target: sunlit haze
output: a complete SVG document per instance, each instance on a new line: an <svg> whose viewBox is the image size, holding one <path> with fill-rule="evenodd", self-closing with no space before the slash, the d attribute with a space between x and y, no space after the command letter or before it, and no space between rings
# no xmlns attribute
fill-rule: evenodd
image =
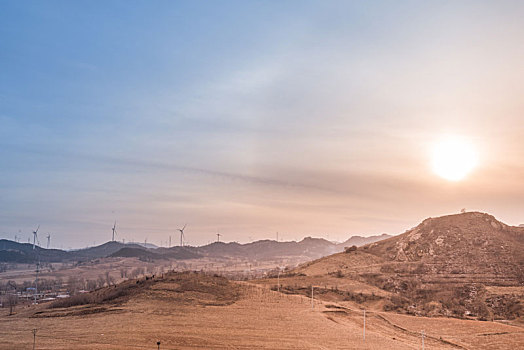
<svg viewBox="0 0 524 350"><path fill-rule="evenodd" d="M353 235L400 234L426 218L459 212L463 208L487 212L510 225L524 224L524 85L524 1L403 2L393 1L273 1L157 2L117 1L1 1L0 10L0 237L26 242L39 224L42 238L51 233L51 247L78 248L111 240L113 223L117 222L117 240L148 242L164 246L179 239L177 229L187 224L185 233L188 244L199 245L215 241L217 230L225 242L267 239L298 240L310 236L342 241Z"/></svg>
<svg viewBox="0 0 524 350"><path fill-rule="evenodd" d="M433 147L432 162L433 169L436 174L450 181L456 181L463 180L474 168L477 164L478 160L478 155L473 145L465 139L457 136L447 136L437 142Z"/></svg>

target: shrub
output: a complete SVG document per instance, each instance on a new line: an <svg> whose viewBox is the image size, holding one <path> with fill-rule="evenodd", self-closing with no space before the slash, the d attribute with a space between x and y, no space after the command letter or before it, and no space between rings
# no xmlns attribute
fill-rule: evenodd
<svg viewBox="0 0 524 350"><path fill-rule="evenodd" d="M346 247L344 248L345 252L346 253L350 253L357 250L357 246L355 245L354 245L350 247Z"/></svg>
<svg viewBox="0 0 524 350"><path fill-rule="evenodd" d="M333 276L337 278L341 278L345 276L344 275L343 273L340 269L338 270L333 272L329 272L328 275Z"/></svg>
<svg viewBox="0 0 524 350"><path fill-rule="evenodd" d="M92 297L92 295L87 293L82 293L84 294L79 294L72 296L68 298L59 299L52 302L49 307L52 308L62 308L74 306L83 305L89 304L93 302Z"/></svg>

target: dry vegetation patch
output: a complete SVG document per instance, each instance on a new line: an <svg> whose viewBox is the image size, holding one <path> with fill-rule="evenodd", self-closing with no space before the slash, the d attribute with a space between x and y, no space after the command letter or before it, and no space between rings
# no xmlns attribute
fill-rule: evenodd
<svg viewBox="0 0 524 350"><path fill-rule="evenodd" d="M130 280L108 287L101 288L92 292L78 294L67 298L56 300L48 304L45 309L36 312L34 317L58 317L76 315L83 315L108 311L115 312L117 306L122 305L131 299L139 299L143 298L153 301L161 301L179 304L216 305L228 305L234 303L240 296L240 288L225 278L220 276L194 272L171 272L161 276L150 276L143 278Z"/></svg>

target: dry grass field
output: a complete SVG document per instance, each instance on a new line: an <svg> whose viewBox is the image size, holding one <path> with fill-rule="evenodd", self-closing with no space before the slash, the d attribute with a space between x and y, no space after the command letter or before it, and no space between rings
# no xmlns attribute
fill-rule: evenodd
<svg viewBox="0 0 524 350"><path fill-rule="evenodd" d="M524 328L491 322L470 321L444 318L426 318L371 311L367 314L365 342L363 338L363 316L356 304L316 301L312 310L309 297L297 295L289 295L270 290L269 285L229 281L221 277L196 273L174 273L138 282L131 280L121 285L97 290L97 299L92 304L51 308L49 304L17 308L17 314L10 316L2 309L0 317L0 349L30 349L33 342L32 330L37 329L35 349L156 349L156 342L161 341L160 349L419 349L421 345L421 330L425 330L425 349L516 349L524 346Z"/></svg>

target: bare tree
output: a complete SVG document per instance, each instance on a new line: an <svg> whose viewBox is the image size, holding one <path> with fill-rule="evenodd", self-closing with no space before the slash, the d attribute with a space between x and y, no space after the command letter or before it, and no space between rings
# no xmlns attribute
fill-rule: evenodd
<svg viewBox="0 0 524 350"><path fill-rule="evenodd" d="M17 286L15 282L11 280L7 282L5 290L6 298L6 302L9 308L9 315L12 315L15 307L18 303L18 301Z"/></svg>
<svg viewBox="0 0 524 350"><path fill-rule="evenodd" d="M114 278L111 276L109 271L106 271L105 274L105 280L107 284L107 286L110 286L114 284Z"/></svg>
<svg viewBox="0 0 524 350"><path fill-rule="evenodd" d="M7 296L7 303L9 307L9 315L12 315L16 305L18 304L18 295L15 293L9 293Z"/></svg>
<svg viewBox="0 0 524 350"><path fill-rule="evenodd" d="M96 289L97 287L97 281L95 280L87 280L86 284L87 286L87 290L91 291Z"/></svg>
<svg viewBox="0 0 524 350"><path fill-rule="evenodd" d="M57 291L61 289L63 285L63 281L62 278L58 278L54 280L54 291Z"/></svg>
<svg viewBox="0 0 524 350"><path fill-rule="evenodd" d="M70 293L74 293L78 290L80 285L80 281L78 277L74 276L69 276L67 284L68 285L68 289Z"/></svg>
<svg viewBox="0 0 524 350"><path fill-rule="evenodd" d="M104 276L103 275L99 275L97 279L98 284L98 288L102 288L104 286L105 282Z"/></svg>

